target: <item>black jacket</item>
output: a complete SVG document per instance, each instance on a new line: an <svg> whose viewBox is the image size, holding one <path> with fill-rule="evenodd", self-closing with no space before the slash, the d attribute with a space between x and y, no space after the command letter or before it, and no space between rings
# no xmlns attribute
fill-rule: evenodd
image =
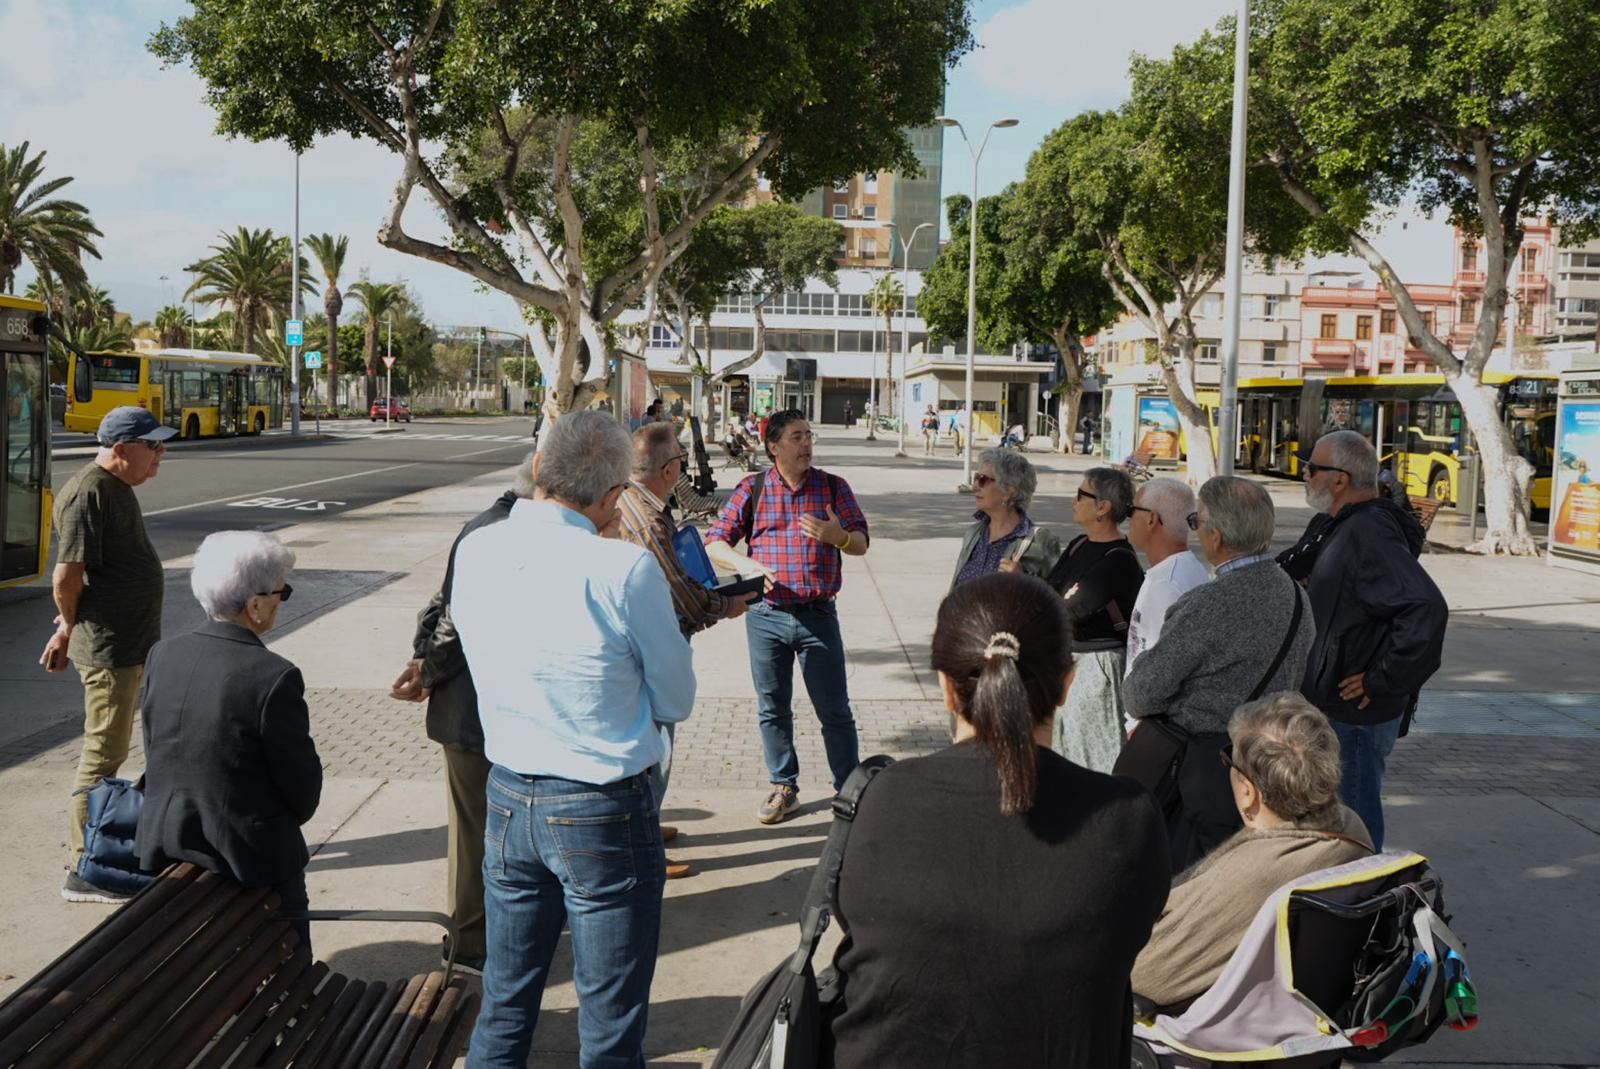
<svg viewBox="0 0 1600 1069"><path fill-rule="evenodd" d="M1441 592L1417 560L1423 540L1420 527L1406 509L1383 497L1346 506L1324 529L1307 587L1316 624L1316 640L1308 660L1303 694L1333 719L1352 724L1379 724L1403 715L1410 696L1419 691L1440 665L1449 609ZM1339 681L1364 671L1369 704L1363 709L1339 696Z"/></svg>
<svg viewBox="0 0 1600 1069"><path fill-rule="evenodd" d="M467 665L466 658L449 612L456 554L462 540L475 530L507 519L518 498L515 493L507 491L488 509L477 515L462 528L451 548L441 589L419 614L413 644L413 657L421 661L423 684L431 689L426 715L426 730L429 739L456 749L481 754L484 744L476 692Z"/></svg>
<svg viewBox="0 0 1600 1069"><path fill-rule="evenodd" d="M146 796L134 845L145 870L156 871L175 861L187 861L227 875L248 886L271 886L295 877L305 869L309 853L300 827L313 816L319 802L324 772L311 735L301 673L290 661L266 649L256 634L236 624L209 621L191 633L160 641L148 655L140 700L146 755Z"/></svg>

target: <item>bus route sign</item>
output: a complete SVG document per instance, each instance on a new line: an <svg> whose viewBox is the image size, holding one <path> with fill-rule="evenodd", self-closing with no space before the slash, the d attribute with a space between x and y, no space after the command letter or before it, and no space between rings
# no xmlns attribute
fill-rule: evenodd
<svg viewBox="0 0 1600 1069"><path fill-rule="evenodd" d="M322 355L321 351L308 351L304 353L304 365L307 370L316 370L322 368Z"/></svg>
<svg viewBox="0 0 1600 1069"><path fill-rule="evenodd" d="M300 346L303 342L303 321L299 319L290 319L285 322L285 344L289 346Z"/></svg>

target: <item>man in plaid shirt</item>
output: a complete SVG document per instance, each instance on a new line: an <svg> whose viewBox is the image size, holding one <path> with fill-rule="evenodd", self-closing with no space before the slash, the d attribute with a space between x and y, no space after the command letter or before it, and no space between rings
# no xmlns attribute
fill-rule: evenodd
<svg viewBox="0 0 1600 1069"><path fill-rule="evenodd" d="M798 761L793 742L793 665L798 656L808 695L817 711L835 790L859 763L858 737L847 693L845 657L834 598L842 585L842 554L865 555L869 544L868 525L847 482L812 466L814 435L803 413L790 409L772 415L763 437L773 468L744 478L706 537L709 545L748 543L750 557L770 579L766 600L751 607L745 619L764 755L771 787L757 814L761 823L778 824L798 808Z"/></svg>

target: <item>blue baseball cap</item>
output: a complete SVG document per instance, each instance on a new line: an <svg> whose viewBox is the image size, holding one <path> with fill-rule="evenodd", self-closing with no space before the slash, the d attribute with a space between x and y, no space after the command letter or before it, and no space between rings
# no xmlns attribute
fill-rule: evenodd
<svg viewBox="0 0 1600 1069"><path fill-rule="evenodd" d="M178 430L160 424L147 409L136 406L123 406L112 410L102 419L97 432L97 440L102 445L107 446L122 442L136 441L161 442L178 435Z"/></svg>

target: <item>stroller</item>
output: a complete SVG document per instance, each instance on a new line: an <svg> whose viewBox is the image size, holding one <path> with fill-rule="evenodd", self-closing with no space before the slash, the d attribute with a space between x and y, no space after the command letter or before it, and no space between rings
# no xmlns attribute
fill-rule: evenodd
<svg viewBox="0 0 1600 1069"><path fill-rule="evenodd" d="M1280 888L1259 910L1240 945L1212 987L1180 1012L1164 1012L1136 997L1132 1069L1190 1069L1238 1063L1281 1069L1337 1069L1342 1059L1376 1062L1401 1047L1423 1043L1442 1025L1466 1031L1477 1026L1477 1003L1462 944L1445 923L1441 881L1420 854L1389 852L1314 873Z"/></svg>

